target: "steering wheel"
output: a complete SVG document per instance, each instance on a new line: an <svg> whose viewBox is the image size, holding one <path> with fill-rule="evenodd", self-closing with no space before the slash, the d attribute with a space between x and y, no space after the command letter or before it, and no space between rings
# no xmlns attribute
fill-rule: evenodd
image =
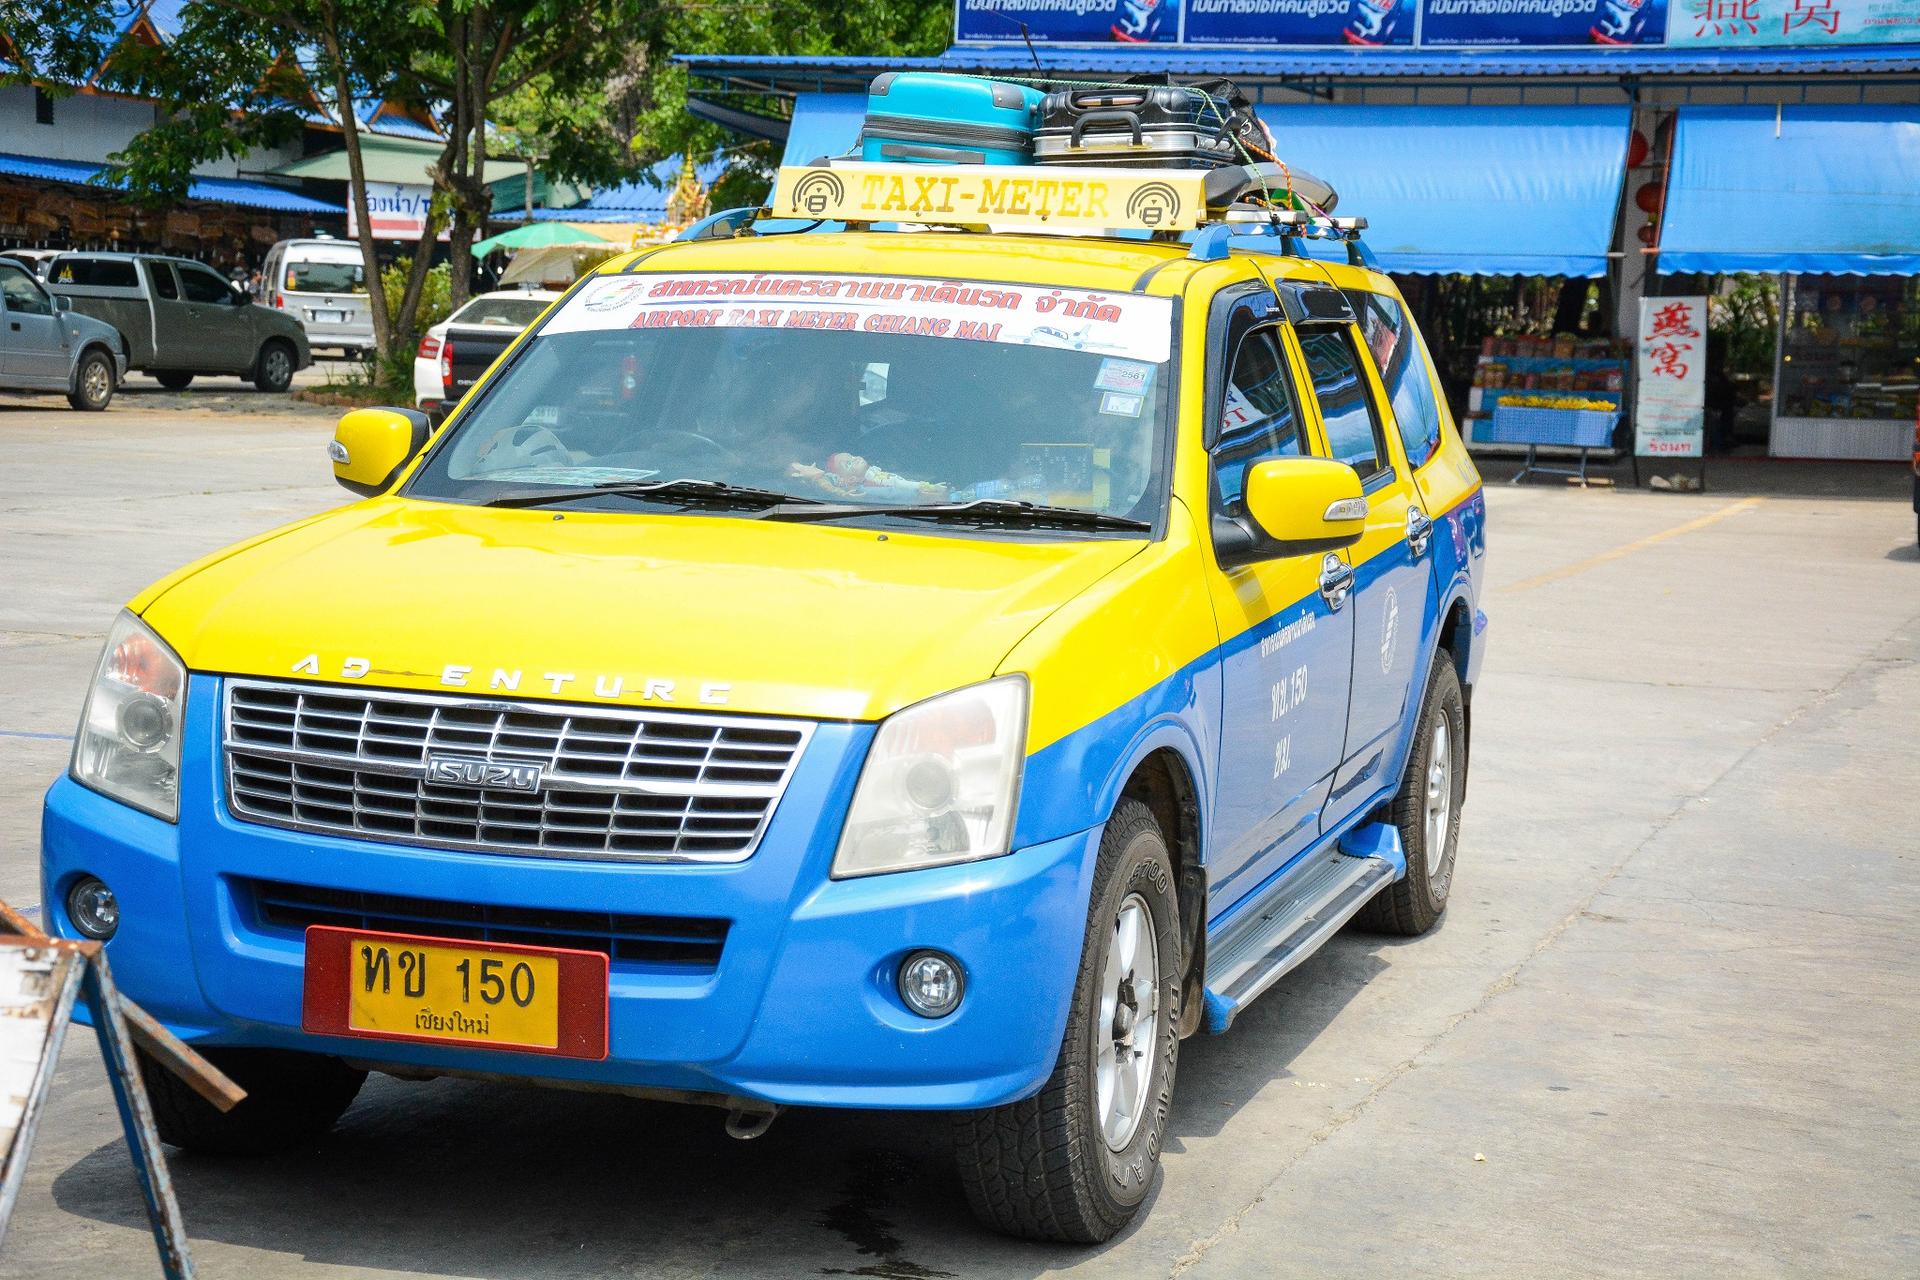
<svg viewBox="0 0 1920 1280"><path fill-rule="evenodd" d="M738 460L737 451L701 433L684 429L662 429L651 434L651 443L662 443L674 440L689 442L715 456L729 462Z"/></svg>
<svg viewBox="0 0 1920 1280"><path fill-rule="evenodd" d="M513 457L515 465L529 465L545 462L571 465L574 457L558 436L545 426L521 424L499 431L481 448L479 456L484 459L497 452Z"/></svg>

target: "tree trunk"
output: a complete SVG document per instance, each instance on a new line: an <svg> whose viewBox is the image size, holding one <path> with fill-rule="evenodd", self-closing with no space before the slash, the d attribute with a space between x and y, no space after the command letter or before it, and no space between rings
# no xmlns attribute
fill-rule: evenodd
<svg viewBox="0 0 1920 1280"><path fill-rule="evenodd" d="M334 90L349 167L350 198L354 211L377 353L384 358L392 345L393 329L380 279L380 270L371 226L367 186L350 78L341 51L335 9L330 5L324 9L325 24L322 34L334 75Z"/></svg>

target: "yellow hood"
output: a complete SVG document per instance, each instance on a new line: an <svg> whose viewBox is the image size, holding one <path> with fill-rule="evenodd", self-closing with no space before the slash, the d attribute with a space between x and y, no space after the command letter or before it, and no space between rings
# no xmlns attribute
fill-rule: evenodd
<svg viewBox="0 0 1920 1280"><path fill-rule="evenodd" d="M875 719L930 695L989 677L1016 642L1046 616L1144 547L1140 540L1003 541L731 518L494 509L383 498L313 519L196 566L134 603L193 671L562 701L785 714L827 719Z"/></svg>

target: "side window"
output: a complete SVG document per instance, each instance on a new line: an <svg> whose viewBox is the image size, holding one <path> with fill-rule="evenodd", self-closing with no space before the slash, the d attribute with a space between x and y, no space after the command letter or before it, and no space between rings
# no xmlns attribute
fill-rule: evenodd
<svg viewBox="0 0 1920 1280"><path fill-rule="evenodd" d="M1324 420L1332 456L1356 469L1363 481L1380 471L1384 452L1366 382L1346 329L1303 329L1298 336L1307 360L1309 376Z"/></svg>
<svg viewBox="0 0 1920 1280"><path fill-rule="evenodd" d="M232 302L232 292L227 283L211 270L193 264L181 264L177 267L187 300L191 302L224 304Z"/></svg>
<svg viewBox="0 0 1920 1280"><path fill-rule="evenodd" d="M5 310L17 314L51 315L52 305L25 270L10 263L0 263L0 296L4 296Z"/></svg>
<svg viewBox="0 0 1920 1280"><path fill-rule="evenodd" d="M1250 466L1273 458L1302 455L1300 419L1288 371L1273 329L1262 329L1245 335L1236 351L1225 384L1220 430L1212 455L1217 497L1223 509L1236 514L1240 509L1245 473Z"/></svg>
<svg viewBox="0 0 1920 1280"><path fill-rule="evenodd" d="M1434 392L1428 357L1416 328L1398 298L1368 293L1354 295L1362 305L1361 323L1367 343L1392 406L1395 424L1411 467L1418 468L1426 463L1437 449L1440 435L1440 412Z"/></svg>
<svg viewBox="0 0 1920 1280"><path fill-rule="evenodd" d="M144 261L143 265L148 277L150 289L154 297L164 300L178 300L179 295L174 279L172 269L168 264L149 261Z"/></svg>

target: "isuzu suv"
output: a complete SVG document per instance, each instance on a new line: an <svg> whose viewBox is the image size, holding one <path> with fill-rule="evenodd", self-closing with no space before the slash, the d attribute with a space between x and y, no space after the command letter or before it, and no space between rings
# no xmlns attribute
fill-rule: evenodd
<svg viewBox="0 0 1920 1280"><path fill-rule="evenodd" d="M270 1150L324 1133L373 1069L409 1078L474 1072L717 1104L746 1137L787 1105L950 1110L965 1193L988 1224L1029 1237L1093 1242L1120 1230L1147 1196L1168 1122L1182 1037L1227 1030L1240 1011L1347 923L1417 935L1442 917L1454 882L1474 682L1482 660L1483 496L1413 320L1387 275L1300 254L1301 236L1353 226L1271 216L1263 241L1192 223L1199 176L1091 170L1039 178L1096 219L1147 208L1151 239L964 229L807 231L735 211L672 244L617 258L579 284L505 354L436 433L411 409L348 413L330 446L336 477L362 499L210 556L141 592L111 630L68 773L47 795L43 867L51 927L105 942L122 988L238 1078L251 1097L224 1117L159 1071L148 1076L165 1137L201 1151ZM831 176L839 201L865 174L840 166L783 174L783 188ZM888 204L898 221L984 221Z"/></svg>

